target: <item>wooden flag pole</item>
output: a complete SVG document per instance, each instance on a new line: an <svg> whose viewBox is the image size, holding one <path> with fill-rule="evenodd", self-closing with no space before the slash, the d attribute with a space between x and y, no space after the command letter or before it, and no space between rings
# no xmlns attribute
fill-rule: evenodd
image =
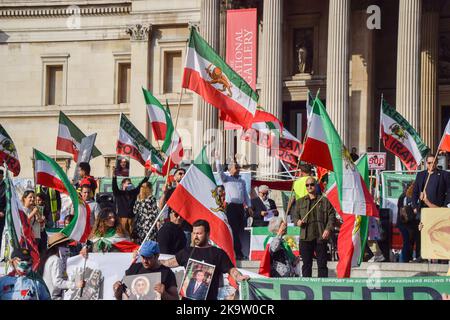
<svg viewBox="0 0 450 320"><path fill-rule="evenodd" d="M304 223L306 219L313 210L324 197L324 195L323 193L319 199L307 213L304 218L303 218L300 220Z"/></svg>

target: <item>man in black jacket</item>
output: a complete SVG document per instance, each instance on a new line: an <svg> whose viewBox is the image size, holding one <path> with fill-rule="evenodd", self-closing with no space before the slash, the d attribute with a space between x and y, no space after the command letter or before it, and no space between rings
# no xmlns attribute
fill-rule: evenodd
<svg viewBox="0 0 450 320"><path fill-rule="evenodd" d="M120 223L123 229L131 236L132 230L132 221L134 216L133 209L136 199L140 191L141 185L149 180L149 176L146 176L139 184L135 189L131 181L129 178L124 178L121 183L121 189L118 188L117 183L117 177L115 174L113 175L112 186L116 210L116 212L120 220Z"/></svg>
<svg viewBox="0 0 450 320"><path fill-rule="evenodd" d="M417 174L415 182L412 200L412 205L416 212L420 212L420 208L429 208L446 207L450 202L450 183L449 174L445 171L438 169L433 155L426 156L426 164L427 170L422 171ZM429 180L425 190L425 185L429 175Z"/></svg>
<svg viewBox="0 0 450 320"><path fill-rule="evenodd" d="M158 231L157 237L157 241L159 245L161 253L174 255L186 247L187 240L183 231L182 226L184 219L174 211L170 209L170 221L166 222Z"/></svg>
<svg viewBox="0 0 450 320"><path fill-rule="evenodd" d="M449 174L445 171L441 170L436 167L435 157L432 155L428 155L425 160L425 164L428 169L417 173L416 180L415 180L411 206L413 207L419 221L420 221L420 212L422 208L431 208L446 207L450 202L450 185ZM421 263L420 248L421 247L420 238L418 235L416 245L416 261ZM428 184L424 187L429 176Z"/></svg>

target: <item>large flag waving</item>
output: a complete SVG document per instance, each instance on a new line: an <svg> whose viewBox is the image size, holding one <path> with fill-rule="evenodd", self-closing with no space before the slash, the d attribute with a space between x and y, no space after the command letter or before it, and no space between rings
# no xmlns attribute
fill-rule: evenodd
<svg viewBox="0 0 450 320"><path fill-rule="evenodd" d="M368 232L369 217L360 215L346 214L342 213L341 207L339 202L338 193L334 172L330 172L328 179L328 187L326 193L328 199L335 209L343 219L343 223L340 228L338 239L338 245L339 261L337 265L337 275L339 278L350 277L351 269L360 265L364 256L364 251L366 244ZM356 164L357 169L363 178L367 187L369 187L369 174L367 153L365 155L359 158Z"/></svg>
<svg viewBox="0 0 450 320"><path fill-rule="evenodd" d="M57 141L56 150L57 150L73 154L74 161L78 161L78 154L80 147L82 139L87 136L65 115L62 111L60 111L59 118L59 124ZM94 146L92 153L92 158L94 158L101 155L101 152Z"/></svg>
<svg viewBox="0 0 450 320"><path fill-rule="evenodd" d="M119 155L124 155L129 156L137 161L147 168L159 174L164 174L163 170L164 162L158 151L150 143L128 119L122 112L120 122L119 135L116 146L116 153Z"/></svg>
<svg viewBox="0 0 450 320"><path fill-rule="evenodd" d="M308 135L304 145L300 159L310 163L335 172L335 177L339 200L343 214L351 214L373 216L378 216L378 211L375 206L374 201L363 179L357 169L351 158L348 150L343 144L320 99L316 98L313 107L308 131Z"/></svg>
<svg viewBox="0 0 450 320"><path fill-rule="evenodd" d="M383 98L380 111L380 136L386 149L388 150L398 157L408 170L416 170L420 164L421 160L426 156L430 149L424 143L416 131L394 108L390 107Z"/></svg>
<svg viewBox="0 0 450 320"><path fill-rule="evenodd" d="M6 171L5 188L6 203L5 218L5 228L3 234L3 240L1 256L6 258L10 258L13 251L25 247L30 251L33 261L33 270L37 270L40 260L38 247L31 227L29 223L22 204L13 184Z"/></svg>
<svg viewBox="0 0 450 320"><path fill-rule="evenodd" d="M167 203L169 207L181 215L188 223L193 224L196 220L201 219L208 221L211 227L210 237L213 242L227 253L231 261L235 264L235 256L233 246L233 238L231 229L228 223L222 206L215 193L216 187L216 182L205 151L206 147L204 147L199 155L190 167L170 198Z"/></svg>
<svg viewBox="0 0 450 320"><path fill-rule="evenodd" d="M236 73L209 45L198 33L195 28L191 28L185 67L184 71L182 87L193 91L202 96L204 100L225 113L230 121L241 126L246 129L250 128L256 111L258 95L243 78Z"/></svg>
<svg viewBox="0 0 450 320"><path fill-rule="evenodd" d="M17 176L20 172L20 164L17 151L15 146L12 140L8 134L0 124L0 166L4 162L9 170L12 171L14 176Z"/></svg>
<svg viewBox="0 0 450 320"><path fill-rule="evenodd" d="M147 89L142 88L147 107L148 114L153 133L156 140L162 140L164 141L161 147L161 151L168 157L170 157L171 165L181 163L184 152L181 140L181 138L175 129L170 112L169 107L165 108Z"/></svg>
<svg viewBox="0 0 450 320"><path fill-rule="evenodd" d="M71 184L67 176L62 169L54 160L38 150L34 149L35 169L35 178L36 184L42 185L68 194L72 202L74 213L74 218L67 227L63 228L61 232L65 234L70 239L81 242L85 242L86 241L90 231L90 214L91 214L89 206L81 200L75 189Z"/></svg>
<svg viewBox="0 0 450 320"><path fill-rule="evenodd" d="M448 152L450 152L450 118L445 128L445 130L438 147L438 151L440 150Z"/></svg>

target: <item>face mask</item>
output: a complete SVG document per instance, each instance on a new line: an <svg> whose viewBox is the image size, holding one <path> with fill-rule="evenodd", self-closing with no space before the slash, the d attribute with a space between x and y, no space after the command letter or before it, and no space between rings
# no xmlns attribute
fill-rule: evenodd
<svg viewBox="0 0 450 320"><path fill-rule="evenodd" d="M31 264L27 261L20 261L17 266L16 269L19 274L24 275L28 274L31 268Z"/></svg>
<svg viewBox="0 0 450 320"><path fill-rule="evenodd" d="M126 190L130 190L134 189L134 186L131 184L129 184L126 188Z"/></svg>

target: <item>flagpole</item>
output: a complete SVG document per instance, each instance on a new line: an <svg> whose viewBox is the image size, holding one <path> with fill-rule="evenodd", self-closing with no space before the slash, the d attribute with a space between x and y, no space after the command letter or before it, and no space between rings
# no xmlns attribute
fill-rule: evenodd
<svg viewBox="0 0 450 320"><path fill-rule="evenodd" d="M302 150L301 154L298 156L298 160L295 172L294 174L296 175L298 171L301 160L301 156L303 152L304 149L304 145L309 132L310 123L308 123L307 130L305 133L305 136L303 137ZM293 180L291 188L290 195L286 212L286 216L288 215L290 210L292 206L292 199L294 192L294 186L295 180ZM309 93L308 96L309 98ZM316 98L317 100L317 95ZM313 105L314 107L314 102Z"/></svg>
<svg viewBox="0 0 450 320"><path fill-rule="evenodd" d="M319 199L307 213L301 220L303 222L305 222L305 220L308 216L313 210L317 205L324 197L324 195L323 193Z"/></svg>
<svg viewBox="0 0 450 320"><path fill-rule="evenodd" d="M378 146L378 150L380 153L381 149L381 140L382 139L381 132L381 126L382 116L381 118L382 110L382 106L384 97L383 93L381 93L381 97L380 110L380 128L379 133Z"/></svg>

